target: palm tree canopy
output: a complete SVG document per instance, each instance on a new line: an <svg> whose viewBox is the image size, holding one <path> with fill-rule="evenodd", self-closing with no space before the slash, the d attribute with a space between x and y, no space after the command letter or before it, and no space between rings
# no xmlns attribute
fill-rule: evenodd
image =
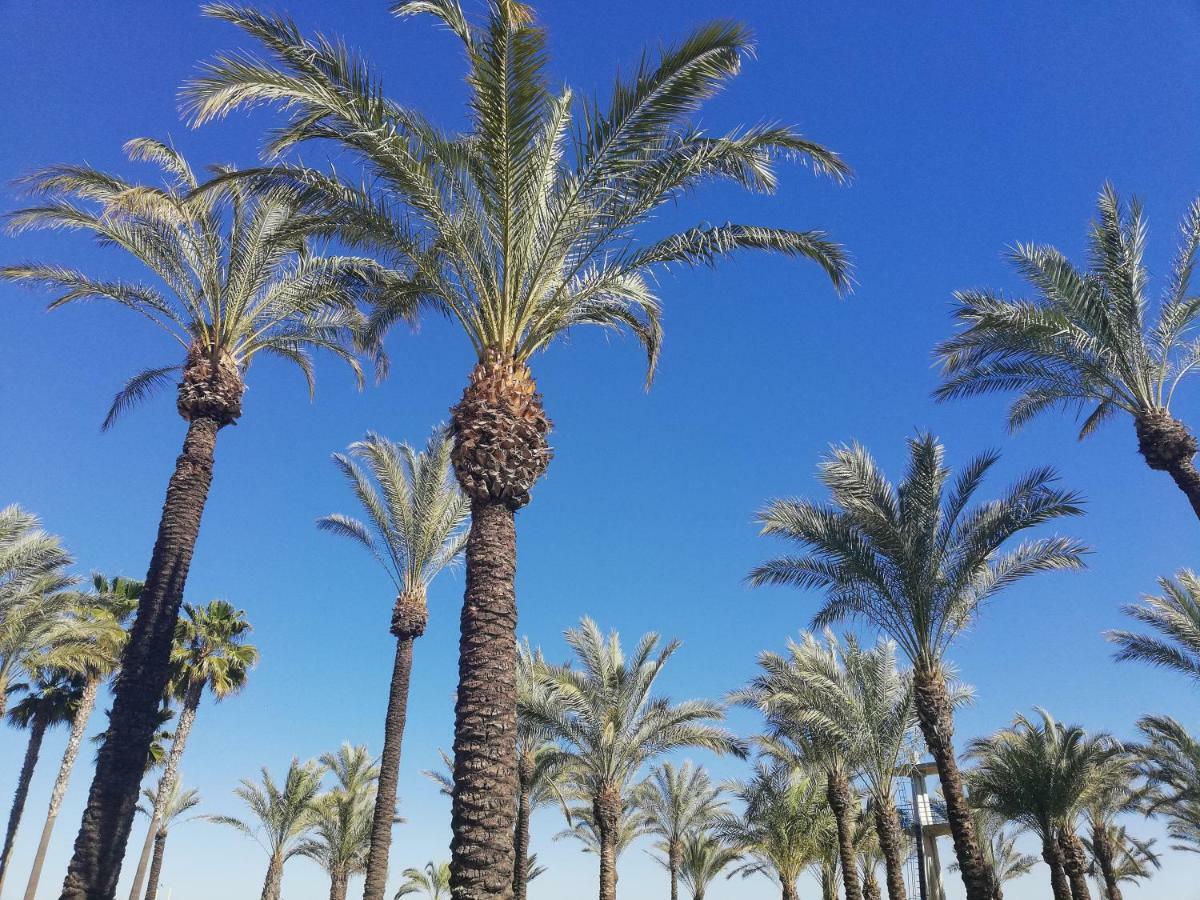
<svg viewBox="0 0 1200 900"><path fill-rule="evenodd" d="M741 859L741 853L738 848L731 846L711 831L706 829L691 832L684 838L680 869L680 879L694 898L704 893L707 887L728 867Z"/></svg>
<svg viewBox="0 0 1200 900"><path fill-rule="evenodd" d="M35 228L90 231L101 246L120 248L140 261L154 280L150 283L107 280L61 265L30 263L0 268L0 277L44 286L57 294L49 308L84 300L108 300L142 315L177 341L187 358L136 373L116 397L103 424L107 429L121 413L170 381L172 373L197 367L213 372L232 371L237 382L235 419L240 411L240 383L247 366L260 352L298 365L313 390L312 349L324 349L348 362L361 383L362 375L350 343L363 324L354 304L370 284L379 283L378 266L367 259L314 254L311 241L327 230L328 221L302 210L302 199L282 187L256 192L228 178L230 167L211 167L214 178L202 183L187 160L173 147L151 138L137 138L124 145L130 160L156 163L164 179L159 185L134 183L112 174L77 165L56 165L26 176L21 183L38 203L8 216L10 230L15 233Z"/></svg>
<svg viewBox="0 0 1200 900"><path fill-rule="evenodd" d="M117 671L129 636L126 629L136 610L143 586L142 582L118 577L110 579L98 572L92 572L92 592L74 594L73 603L64 611L60 632L53 645L46 648L40 658L43 664L75 673L86 679L105 679Z"/></svg>
<svg viewBox="0 0 1200 900"><path fill-rule="evenodd" d="M1033 470L1014 483L999 499L972 505L973 498L999 455L987 452L971 461L952 482L942 445L933 435L923 434L909 440L909 465L900 484L891 484L867 450L858 445L836 447L820 466L820 479L830 492L830 503L800 499L776 500L758 515L763 534L782 536L808 551L806 555L778 557L755 568L750 575L752 585L781 584L825 590L824 605L812 621L816 629L847 619L861 619L884 630L918 667L938 667L950 642L973 623L982 607L1005 588L1037 572L1081 568L1086 547L1074 540L1057 536L1026 540L1007 552L1001 551L1017 534L1063 517L1082 514L1080 495L1058 487L1055 471L1046 467Z"/></svg>
<svg viewBox="0 0 1200 900"><path fill-rule="evenodd" d="M314 823L314 806L319 793L323 771L321 766L311 761L302 764L294 757L282 785L276 784L266 766L261 771L261 784L244 778L233 793L244 802L250 813L250 818L246 820L230 816L209 816L210 821L231 827L255 840L271 855L278 855L286 860L299 854L302 846L297 840L310 831Z"/></svg>
<svg viewBox="0 0 1200 900"><path fill-rule="evenodd" d="M1176 720L1163 716L1148 716L1139 720L1138 727L1145 740L1136 750L1142 770L1151 787L1145 807L1148 814L1161 815L1166 819L1168 834L1175 842L1174 849L1200 853L1200 741L1195 738Z"/></svg>
<svg viewBox="0 0 1200 900"><path fill-rule="evenodd" d="M258 662L258 648L245 642L251 628L243 612L224 600L215 600L204 606L183 605L185 616L178 622L172 656L176 692L182 696L190 685L205 686L219 700L241 689L244 685L250 669Z"/></svg>
<svg viewBox="0 0 1200 900"><path fill-rule="evenodd" d="M162 801L159 812L159 833L166 833L176 821L201 803L199 792L194 789L183 790L180 781L176 780L171 787L171 791ZM141 792L145 802L136 807L138 812L153 819L157 797L157 791L146 788ZM162 789L161 781L158 790Z"/></svg>
<svg viewBox="0 0 1200 900"><path fill-rule="evenodd" d="M1009 253L1010 261L1035 292L1034 299L1011 299L989 289L957 292L956 318L966 328L937 348L946 378L935 394L942 399L995 392L1017 392L1008 415L1014 429L1043 411L1059 407L1088 412L1079 436L1085 436L1120 409L1138 417L1148 411L1168 409L1177 386L1200 362L1200 343L1190 338L1200 313L1200 298L1191 292L1191 279L1200 242L1200 197L1192 203L1182 226L1182 239L1155 316L1148 295L1149 275L1144 262L1147 229L1141 205L1136 199L1125 206L1110 184L1100 193L1097 217L1090 229L1088 267L1081 271L1054 247L1018 243Z"/></svg>
<svg viewBox="0 0 1200 900"><path fill-rule="evenodd" d="M645 346L652 376L660 344L660 315L650 274L672 264L704 265L743 248L810 258L822 267L840 290L850 285L846 254L823 233L735 223L704 225L643 242L639 232L656 209L708 181L730 181L750 191L771 192L775 186L774 162L781 157L806 161L818 172L842 181L849 171L837 155L784 126L768 123L711 137L695 123L701 107L736 75L753 46L748 31L738 23L718 22L699 27L682 42L645 56L630 76L617 79L610 102L577 101L568 88L556 93L548 84L546 36L528 5L518 2L487 3L485 21L474 23L456 1L400 0L392 8L401 17L430 13L455 34L468 59L470 131L449 136L416 111L386 97L382 83L364 59L323 35L307 40L290 19L226 3L206 5L207 14L234 24L256 40L265 54L221 54L183 89L193 124L221 117L236 108L272 103L291 115L267 147L270 156L312 139L334 139L357 154L372 189L296 166L278 165L260 174L267 184L300 184L340 221L342 237L384 256L406 282L374 316L377 330L425 305L458 320L479 356L525 360L576 325L594 325L630 332Z"/></svg>
<svg viewBox="0 0 1200 900"><path fill-rule="evenodd" d="M427 900L447 900L450 896L450 868L448 862L435 863L431 861L427 863L423 869L409 868L402 873L405 881L394 896L397 898L417 893L423 893Z"/></svg>
<svg viewBox="0 0 1200 900"><path fill-rule="evenodd" d="M454 481L451 463L452 440L441 427L433 432L423 452L372 433L350 446L348 454L334 454L334 462L348 481L367 518L367 523L342 514L329 515L317 520L320 529L349 538L362 545L388 573L399 593L421 597L437 573L457 559L465 546L466 532L463 526L469 514L469 503Z"/></svg>
<svg viewBox="0 0 1200 900"><path fill-rule="evenodd" d="M649 776L637 787L635 803L645 816L649 829L663 840L661 849L669 858L672 846L682 843L685 839L710 825L714 818L726 808L721 788L714 784L704 768L685 760L678 768L670 762L652 767Z"/></svg>
<svg viewBox="0 0 1200 900"><path fill-rule="evenodd" d="M566 808L567 826L554 835L554 840L574 839L582 845L582 852L599 856L601 852L601 841L594 814L594 809L590 798L583 798L586 802ZM652 833L650 824L644 812L636 804L626 803L617 819L613 843L614 857L619 859L633 842Z"/></svg>
<svg viewBox="0 0 1200 900"><path fill-rule="evenodd" d="M1115 658L1120 661L1137 660L1179 672L1193 679L1200 679L1200 578L1191 570L1183 569L1173 579L1165 577L1159 579L1162 596L1144 595L1140 605L1125 605L1122 612L1160 635L1156 636L1121 630L1110 631L1107 638L1120 647Z"/></svg>
<svg viewBox="0 0 1200 900"><path fill-rule="evenodd" d="M37 722L48 728L72 722L82 696L82 686L77 678L62 671L41 669L34 672L32 684L23 687L24 695L8 709L7 716L9 724L16 728L29 729Z"/></svg>
<svg viewBox="0 0 1200 900"><path fill-rule="evenodd" d="M15 504L0 509L0 610L6 613L14 604L22 602L31 596L58 592L68 587L75 582L64 570L74 562L62 545L59 538L44 531L38 518Z"/></svg>
<svg viewBox="0 0 1200 900"><path fill-rule="evenodd" d="M298 854L310 858L331 874L353 875L365 870L370 844L372 820L375 801L375 786L379 776L378 766L365 747L345 743L337 752L324 754L319 761L336 778L337 786L316 798L313 805L312 837L301 842L297 850Z"/></svg>

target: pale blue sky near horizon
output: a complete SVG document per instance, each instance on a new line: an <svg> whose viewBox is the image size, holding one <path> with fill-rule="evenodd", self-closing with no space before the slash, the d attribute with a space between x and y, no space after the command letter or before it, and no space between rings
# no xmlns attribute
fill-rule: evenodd
<svg viewBox="0 0 1200 900"><path fill-rule="evenodd" d="M613 0L603 5L547 0L536 7L549 32L552 79L605 98L616 70L630 71L642 50L716 16L743 19L758 35L756 56L702 118L712 130L779 119L842 153L857 174L841 187L784 164L776 197L747 197L729 188L708 189L664 211L648 233L709 218L828 229L855 257L858 289L840 301L814 265L748 256L714 270L672 272L661 279L667 339L656 385L644 392L641 353L632 341L581 330L533 363L554 425L555 461L519 521L520 630L552 658L565 658L561 632L588 614L632 643L650 629L684 641L661 680L668 695L720 697L752 676L758 651L779 648L808 623L818 598L800 591L747 589L744 573L782 546L757 536L753 513L772 497L816 494L815 465L831 443L860 440L897 476L907 436L926 428L943 437L954 465L995 446L1003 455L984 497L1032 466L1049 463L1088 498L1088 514L1059 528L1096 548L1085 573L1035 577L1001 598L951 654L978 701L958 716L959 747L1041 704L1063 719L1131 738L1138 715L1167 712L1200 732L1195 689L1176 676L1113 660L1102 632L1127 624L1118 610L1165 575L1195 563L1196 519L1167 477L1146 470L1124 419L1079 444L1070 419L1048 416L1013 437L1003 428L1003 398L935 405L931 347L949 332L952 290L980 286L1019 289L1002 251L1017 239L1053 243L1078 260L1102 182L1144 199L1151 226L1148 261L1158 286L1176 246L1177 223L1200 188L1199 6L1194 2L1076 4L1067 2L778 4L761 0ZM318 515L355 510L328 456L369 431L421 443L459 395L472 360L467 343L444 321L428 320L418 332L391 335L392 377L358 394L346 369L322 359L312 404L297 373L268 362L252 366L243 420L220 435L216 474L186 594L191 603L222 596L248 612L263 659L243 695L203 707L183 768L208 813L237 813L236 781L355 741L378 750L391 656L389 580L357 548L315 530ZM173 343L136 318L96 303L46 315L43 295L0 284L0 505L16 501L41 515L87 570L143 576L183 425L167 391L102 435L99 426L112 395L133 371L172 359ZM195 162L253 163L272 113L240 114L195 131L178 120L177 88L214 51L251 46L233 27L201 18L197 4L83 4L1 0L0 210L17 206L12 180L45 163L83 161L134 176L152 171L123 161L121 143L140 134L170 139ZM461 571L434 583L429 633L418 643L401 784L403 824L396 829L391 892L402 868L447 857L449 805L420 774L451 741ZM464 65L453 39L426 20L394 21L382 0L274 0L305 30L343 36L373 61L390 94L454 128L464 120ZM216 825L190 821L171 834L161 896L184 900L257 898L266 858L252 842ZM587 897L595 891L595 860L552 838L561 818L552 810L536 816L533 848L550 871L531 887L532 900ZM0 240L0 261L61 261L110 277L137 277L137 266L72 234L33 234ZM8 893L22 891L65 734L49 737L17 847ZM90 745L76 770L38 896L56 898L90 778ZM1168 852L1163 873L1127 898L1197 898L1195 856ZM639 845L620 861L622 900L663 897L667 878ZM286 900L327 897L326 878L305 859L287 866ZM0 812L6 814L25 735L0 729ZM715 883L708 900L764 900L778 893L764 878ZM1010 900L1046 897L1045 866L1005 888ZM1178 415L1200 427L1195 384L1179 394ZM695 754L721 778L746 772L745 764ZM731 726L751 735L756 717L735 710ZM1161 826L1132 819L1131 830L1163 839ZM950 900L963 896L957 875L945 875Z"/></svg>

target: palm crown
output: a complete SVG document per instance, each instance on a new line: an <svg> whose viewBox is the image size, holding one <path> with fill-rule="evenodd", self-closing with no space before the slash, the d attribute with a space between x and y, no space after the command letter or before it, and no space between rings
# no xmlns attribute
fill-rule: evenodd
<svg viewBox="0 0 1200 900"><path fill-rule="evenodd" d="M1177 671L1193 679L1200 679L1200 578L1191 570L1181 570L1174 579L1164 577L1159 580L1162 596L1144 595L1142 605L1124 605L1123 611L1138 622L1157 632L1159 636L1120 630L1108 632L1108 639L1120 647L1115 657L1119 660L1137 660Z"/></svg>
<svg viewBox="0 0 1200 900"><path fill-rule="evenodd" d="M178 622L172 655L177 692L183 694L189 688L207 688L218 700L243 688L250 669L257 663L259 654L256 647L245 642L251 628L242 611L223 600L215 600L202 607L184 604L185 617Z"/></svg>

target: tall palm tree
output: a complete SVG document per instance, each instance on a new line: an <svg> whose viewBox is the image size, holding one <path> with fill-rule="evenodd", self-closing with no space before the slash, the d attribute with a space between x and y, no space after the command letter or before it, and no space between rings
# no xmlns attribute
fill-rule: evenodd
<svg viewBox="0 0 1200 900"><path fill-rule="evenodd" d="M702 857L713 862L719 844L715 839L700 834L726 806L720 787L713 784L704 768L687 761L677 768L670 761L651 768L649 776L638 788L635 802L645 815L650 831L660 839L664 862L670 876L671 900L678 900L678 885L684 863L685 845L689 838L706 838L706 842L693 848L698 855L694 860L698 866ZM689 886L695 894L696 886Z"/></svg>
<svg viewBox="0 0 1200 900"><path fill-rule="evenodd" d="M1007 552L1001 552L1019 533L1060 518L1081 513L1079 496L1057 487L1055 472L1045 467L1024 475L999 500L972 506L973 498L998 456L988 452L969 463L952 485L942 446L931 434L909 440L909 467L898 487L890 483L866 449L856 445L836 448L821 466L821 479L831 493L831 503L778 499L759 515L764 534L782 536L802 546L807 555L774 559L751 571L752 584L781 584L825 590L825 603L812 621L816 628L853 618L873 624L891 637L912 663L917 721L938 769L955 848L968 900L991 900L991 881L969 814L954 748L952 696L946 681L947 649L1001 591L1027 576L1048 570L1081 568L1084 546L1063 537L1029 539Z"/></svg>
<svg viewBox="0 0 1200 900"><path fill-rule="evenodd" d="M1154 871L1161 869L1161 858L1153 849L1156 841L1152 839L1139 839L1129 834L1125 826L1109 825L1104 835L1104 839L1111 855L1107 863L1102 863L1096 852L1093 833L1092 840L1085 838L1084 842L1091 859L1088 871L1101 887L1101 900L1121 900L1120 884L1126 882L1134 885L1153 876Z"/></svg>
<svg viewBox="0 0 1200 900"><path fill-rule="evenodd" d="M728 867L741 860L741 851L722 840L709 829L701 829L687 834L683 840L679 866L679 878L690 893L692 900L704 900L708 886Z"/></svg>
<svg viewBox="0 0 1200 900"><path fill-rule="evenodd" d="M260 900L280 900L284 863L301 853L304 846L302 840L314 826L314 809L320 789L323 768L314 762L301 763L294 757L282 785L276 785L266 767L262 768L261 785L244 778L234 792L250 810L251 819L245 820L230 816L211 816L210 821L232 827L255 840L268 854L269 862Z"/></svg>
<svg viewBox="0 0 1200 900"><path fill-rule="evenodd" d="M809 773L801 773L788 766L770 766L760 760L751 779L730 784L733 794L744 805L741 814L725 813L717 818L714 832L748 858L728 875L745 877L760 874L771 878L780 886L783 900L798 900L796 884L802 874L819 857L823 833L836 830L824 798L824 780Z"/></svg>
<svg viewBox="0 0 1200 900"><path fill-rule="evenodd" d="M583 102L573 112L571 92L551 90L545 36L530 6L516 0L486 3L482 21L473 21L456 0L397 0L392 7L397 15L431 14L450 30L467 54L471 120L467 134L449 136L422 115L387 98L371 66L336 41L304 38L291 20L224 3L207 6L209 14L237 25L261 45L266 58L230 54L217 57L184 90L194 124L258 103L277 103L292 116L269 146L275 154L311 139L334 139L358 156L375 186L367 192L331 176L294 166L273 167L262 176L269 182L302 183L343 225L343 237L383 255L408 280L375 315L377 331L424 308L439 310L461 326L478 360L453 415L456 473L472 504L456 715L456 764L452 856L456 897L507 896L511 887L499 878L512 861L513 810L498 809L491 798L515 795L515 515L550 462L549 421L528 363L574 326L595 325L630 332L645 346L652 375L662 335L653 274L670 265L705 265L744 248L812 259L841 290L849 285L849 267L842 251L821 232L729 223L696 227L643 243L640 228L659 207L705 182L728 180L746 189L770 192L775 186L774 159L783 155L806 160L818 171L841 180L848 171L837 155L785 128L768 124L710 137L695 121L702 106L737 74L752 45L747 29L729 21L700 26L680 43L645 56L631 77L619 79L609 102Z"/></svg>
<svg viewBox="0 0 1200 900"><path fill-rule="evenodd" d="M81 300L106 299L140 314L172 337L180 355L175 361L135 374L113 401L104 425L179 374L176 408L188 425L182 451L171 475L123 672L115 687L110 740L103 746L62 896L75 900L114 895L157 710L168 682L173 635L211 481L218 432L241 417L247 367L262 353L298 365L312 388L311 349L326 349L349 363L361 382L361 371L347 343L362 321L354 304L373 267L364 259L316 256L308 244L328 226L327 219L300 211L295 197L283 189L255 193L223 180L202 184L182 154L158 141L139 137L125 145L130 159L154 162L166 177L165 187L137 184L80 165L53 166L23 180L36 204L9 216L12 231L40 228L80 230L93 234L100 246L120 248L140 262L160 286L105 279L60 265L24 264L0 268L0 277L45 286L58 294L50 308Z"/></svg>
<svg viewBox="0 0 1200 900"><path fill-rule="evenodd" d="M1018 714L1012 725L991 736L973 741L967 754L978 763L970 775L972 801L1032 831L1041 839L1043 859L1051 869L1051 884L1055 900L1087 900L1086 861L1074 831L1076 819L1106 775L1106 766L1121 747L1106 734L1088 734L1080 728L1056 722L1047 711L1039 709L1036 722Z"/></svg>
<svg viewBox="0 0 1200 900"><path fill-rule="evenodd" d="M936 348L946 378L935 394L942 399L997 392L1017 392L1008 416L1012 429L1050 409L1087 411L1079 437L1090 435L1102 422L1123 411L1133 418L1140 453L1151 470L1168 472L1200 517L1200 474L1193 461L1198 445L1193 432L1172 414L1171 405L1178 384L1200 364L1200 348L1189 338L1200 314L1200 303L1189 287L1200 241L1200 197L1192 203L1182 225L1182 240L1155 316L1151 311L1144 254L1147 228L1140 203L1135 199L1125 207L1111 184L1103 186L1089 237L1089 265L1081 272L1056 247L1017 243L1009 253L1010 262L1036 293L1033 299L1011 299L991 290L958 291L956 317L965 329Z"/></svg>
<svg viewBox="0 0 1200 900"><path fill-rule="evenodd" d="M394 896L398 898L422 892L427 900L448 900L451 896L451 874L449 862L435 863L431 861L427 863L423 869L409 868L402 873L406 880Z"/></svg>
<svg viewBox="0 0 1200 900"><path fill-rule="evenodd" d="M182 816L199 805L201 800L198 792L194 789L182 790L177 780L172 786L169 793L164 793L164 785L160 782L157 790L143 789L143 796L146 804L137 806L138 811L158 824L154 834L154 850L144 900L156 900L169 831ZM158 803L158 797L165 794L165 798L161 804ZM159 812L159 819L153 819L156 808Z"/></svg>
<svg viewBox="0 0 1200 900"><path fill-rule="evenodd" d="M345 744L337 752L323 755L320 762L336 777L337 786L319 797L314 805L313 837L301 843L299 853L318 863L330 877L330 900L346 900L349 877L365 872L370 845L372 818L380 769L365 747Z"/></svg>
<svg viewBox="0 0 1200 900"><path fill-rule="evenodd" d="M972 807L972 815L985 860L992 874L993 884L993 900L1003 900L1003 884L1030 872L1038 862L1038 857L1020 852L1016 846L1020 834L1019 830L1010 828L1007 818L983 807ZM957 863L953 863L950 870L957 871Z"/></svg>
<svg viewBox="0 0 1200 900"><path fill-rule="evenodd" d="M0 889L2 889L32 779L46 732L55 726L71 722L74 718L81 698L82 688L77 678L67 675L60 670L35 672L34 682L23 697L8 712L9 725L29 730L29 738L7 824L3 849L0 853Z"/></svg>
<svg viewBox="0 0 1200 900"><path fill-rule="evenodd" d="M1121 630L1110 631L1107 638L1120 647L1116 655L1117 661L1136 660L1176 671L1194 680L1200 680L1200 579L1192 570L1182 569L1173 579L1165 577L1159 579L1162 596L1144 595L1140 605L1128 604L1122 608L1124 613L1154 631L1159 632L1157 636Z"/></svg>
<svg viewBox="0 0 1200 900"><path fill-rule="evenodd" d="M600 846L600 900L615 900L617 827L623 812L633 800L633 783L645 764L671 750L692 747L742 755L745 749L732 734L714 724L724 716L721 705L700 699L673 704L667 698L653 696L654 683L680 644L674 640L660 650L658 634L645 634L630 657L626 658L616 632L606 638L593 620L584 617L579 627L564 633L579 665L548 666L543 674L548 691L521 697L521 713L560 743L559 758L579 797L590 803Z"/></svg>
<svg viewBox="0 0 1200 900"><path fill-rule="evenodd" d="M415 640L424 634L428 620L427 590L434 577L460 555L465 543L464 523L470 510L468 502L455 485L451 473L452 440L440 428L431 436L423 453L373 434L351 445L348 454L334 454L334 462L347 480L366 515L367 523L338 513L318 520L319 528L349 538L362 545L386 571L396 592L390 627L396 643L385 723L383 748L364 889L364 900L383 900L396 806L398 779ZM367 472L354 460L365 462Z"/></svg>
<svg viewBox="0 0 1200 900"><path fill-rule="evenodd" d="M1142 774L1148 779L1150 790L1144 803L1147 814L1162 816L1166 821L1168 836L1176 842L1172 849L1200 853L1200 740L1192 736L1178 721L1166 716L1146 716L1137 723L1144 740L1136 749Z"/></svg>
<svg viewBox="0 0 1200 900"><path fill-rule="evenodd" d="M183 605L184 617L177 623L172 659L171 691L180 701L179 715L159 787L163 804L175 793L181 761L204 694L209 692L217 702L241 690L259 656L257 648L246 642L251 629L243 611L226 601L217 599L204 606ZM153 851L162 810L157 808L152 814L128 900L139 900Z"/></svg>

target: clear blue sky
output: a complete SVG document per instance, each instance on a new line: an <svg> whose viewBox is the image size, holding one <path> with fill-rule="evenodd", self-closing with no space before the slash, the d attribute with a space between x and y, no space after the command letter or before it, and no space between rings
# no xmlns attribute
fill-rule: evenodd
<svg viewBox="0 0 1200 900"><path fill-rule="evenodd" d="M619 0L596 4L541 2L557 77L582 92L605 92L617 65L629 70L642 48L716 15L741 17L758 32L758 57L705 117L713 129L777 118L840 151L857 171L853 185L838 188L795 168L772 199L712 190L663 214L663 225L729 218L828 229L855 254L860 288L840 302L812 266L758 258L663 279L667 336L659 381L647 395L635 345L584 331L536 360L558 455L520 521L520 629L554 658L564 655L560 634L586 612L631 640L652 628L685 641L662 682L672 696L719 696L751 675L757 651L778 647L808 621L816 599L789 590L749 591L740 582L749 567L780 548L756 536L752 515L771 496L813 492L816 460L831 442L859 439L895 472L907 434L925 427L943 436L956 463L991 445L1005 454L993 490L1026 467L1050 462L1090 498L1089 515L1070 528L1097 548L1088 573L1033 579L1001 600L953 654L979 702L959 717L960 743L1040 703L1062 718L1128 736L1139 713L1168 712L1200 731L1194 693L1175 677L1112 662L1101 631L1123 624L1117 608L1194 558L1197 522L1168 479L1143 467L1129 422L1118 421L1081 446L1068 422L1048 419L1011 438L1001 426L1002 400L934 406L930 347L948 332L951 291L972 286L1017 287L1000 254L1014 240L1052 242L1078 258L1096 193L1105 179L1144 198L1151 220L1150 266L1162 274L1173 251L1176 222L1200 187L1198 12L1195 2L1081 4L1046 0L1002 4ZM253 366L242 422L221 434L216 476L187 592L192 603L224 596L248 611L263 658L244 695L202 710L183 770L211 813L239 811L229 792L239 778L354 741L378 748L391 650L389 581L354 547L315 531L315 517L352 506L328 456L370 429L420 442L459 396L470 362L468 345L443 322L429 321L419 334L395 332L391 380L358 394L345 370L323 364L316 402L310 405L298 375L268 362ZM133 370L172 359L173 345L135 317L98 305L45 314L41 297L0 284L0 502L17 501L42 515L88 569L142 576L183 425L164 394L104 436L97 430L111 396ZM139 134L170 138L196 162L253 163L269 113L242 116L193 132L178 122L175 91L201 58L245 42L230 27L201 19L193 3L87 4L48 0L1 3L0 183L49 162L86 162L132 174L119 145ZM419 775L450 744L460 572L434 584L430 631L418 647L402 779L403 815L393 855L398 868L446 856L448 806ZM452 127L463 120L463 64L452 39L423 21L393 22L382 0L286 0L302 27L343 35L377 64L391 94ZM204 822L174 832L163 883L175 900L257 898L266 858L245 838ZM548 838L560 825L550 812L535 820L535 849L551 871L532 888L537 900L592 896L595 860ZM108 276L135 276L134 266L73 236L37 234L0 242L0 260L56 259ZM91 773L80 765L59 826L40 896L55 897ZM63 735L49 739L15 861L14 893L31 856ZM662 897L664 876L639 848L622 861L622 898ZM1173 854L1162 877L1131 897L1181 897L1194 889L1195 860ZM288 900L325 897L324 876L297 860L285 877ZM0 793L8 803L24 735L0 731ZM772 898L775 889L762 881L717 884L711 900ZM1006 892L1015 900L1046 896L1043 867ZM1198 426L1195 388L1181 395L1178 412ZM733 724L747 734L757 723L739 712ZM722 777L738 766L714 762ZM0 207L17 202L7 186Z"/></svg>

